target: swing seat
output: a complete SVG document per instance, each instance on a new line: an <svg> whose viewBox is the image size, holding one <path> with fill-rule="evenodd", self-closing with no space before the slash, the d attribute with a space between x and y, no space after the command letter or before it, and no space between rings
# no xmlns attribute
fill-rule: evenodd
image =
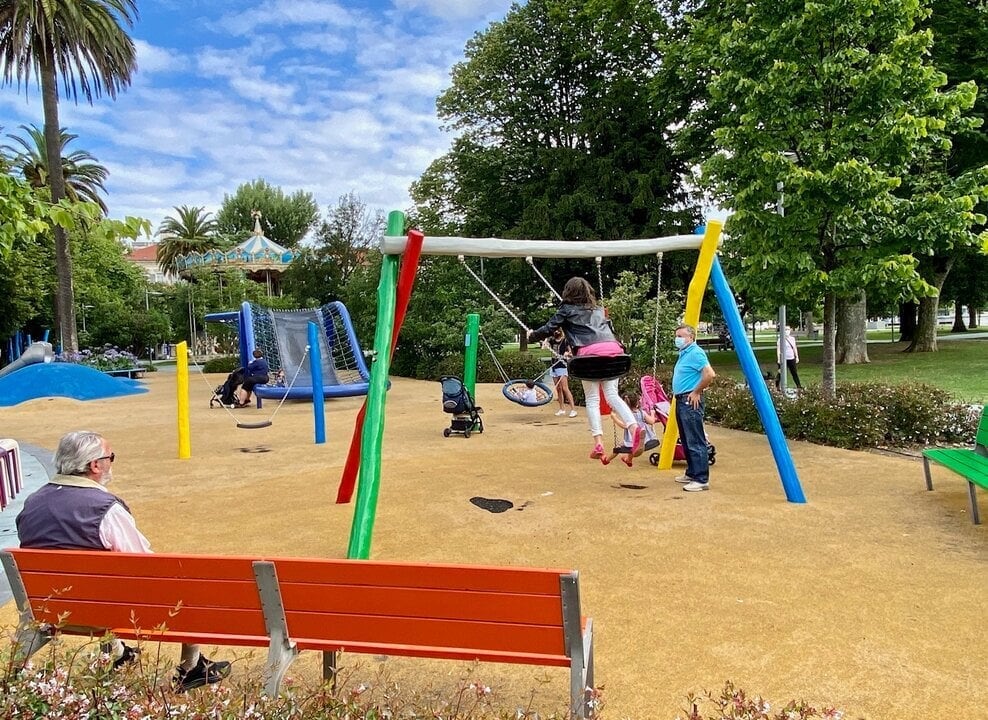
<svg viewBox="0 0 988 720"><path fill-rule="evenodd" d="M237 422L237 428L242 429L260 429L272 426L272 420L263 420L265 421L253 422Z"/></svg>
<svg viewBox="0 0 988 720"><path fill-rule="evenodd" d="M570 375L581 380L601 381L619 378L627 374L631 368L631 356L626 354L612 356L596 356L592 355L574 356L569 360L568 369Z"/></svg>
<svg viewBox="0 0 988 720"><path fill-rule="evenodd" d="M502 387L502 393L506 399L527 407L538 407L550 403L553 399L553 392L548 386L540 381L531 381L523 379L516 379L506 382ZM534 393L528 393L528 382L533 382Z"/></svg>

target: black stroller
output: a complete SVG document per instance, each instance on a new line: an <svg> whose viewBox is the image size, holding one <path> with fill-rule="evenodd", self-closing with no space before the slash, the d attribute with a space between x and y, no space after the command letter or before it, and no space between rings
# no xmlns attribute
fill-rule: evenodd
<svg viewBox="0 0 988 720"><path fill-rule="evenodd" d="M229 408L235 407L237 401L236 394L236 390L243 382L245 373L244 368L240 367L229 374L222 385L217 386L210 401L210 409L218 405Z"/></svg>
<svg viewBox="0 0 988 720"><path fill-rule="evenodd" d="M443 395L443 411L453 415L450 427L444 429L443 433L445 437L449 437L453 434L461 434L468 439L474 430L482 433L484 429L483 422L480 416L483 410L474 404L473 400L460 378L453 376L443 376L441 380Z"/></svg>

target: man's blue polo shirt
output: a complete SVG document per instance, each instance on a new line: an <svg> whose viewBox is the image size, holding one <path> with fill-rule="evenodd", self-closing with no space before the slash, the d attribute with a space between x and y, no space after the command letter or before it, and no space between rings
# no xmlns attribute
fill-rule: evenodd
<svg viewBox="0 0 988 720"><path fill-rule="evenodd" d="M701 380L703 368L709 364L706 352L694 342L679 351L679 357L675 365L673 378L672 389L674 395L693 391Z"/></svg>

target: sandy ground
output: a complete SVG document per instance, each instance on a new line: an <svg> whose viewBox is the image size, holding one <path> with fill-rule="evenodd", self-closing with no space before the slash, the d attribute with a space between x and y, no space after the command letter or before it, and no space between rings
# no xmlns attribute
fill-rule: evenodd
<svg viewBox="0 0 988 720"><path fill-rule="evenodd" d="M529 410L505 401L494 384L477 387L488 431L468 438L441 436L451 417L441 412L439 383L396 379L389 395L382 482L371 557L378 559L563 567L580 569L583 611L595 619L597 684L603 686L609 718L674 718L691 691L718 690L726 679L779 704L793 698L839 705L853 718L984 717L988 696L982 673L988 662L985 623L987 526L971 525L963 480L936 468L934 493L926 492L919 461L792 443L792 452L809 503L787 504L765 437L709 427L718 452L710 493L689 494L643 459L631 470L617 462L606 468L587 459L590 442L584 418L555 418L552 406ZM267 430L238 430L228 411L207 409L211 390L223 376L192 377L193 459L177 460L174 374L149 375L149 394L87 403L54 397L0 410L0 434L53 449L63 431L90 427L107 435L117 454L113 489L128 501L143 530L158 551L345 557L354 506L333 504L359 398L326 402L329 443L314 445L311 404L286 403ZM497 665L466 668L456 663L402 659L387 661L407 682L432 684L467 673L494 686L508 703L520 702L536 687L538 702L554 707L564 703L568 684L565 670ZM516 508L501 514L487 513L468 502L474 496L509 499ZM275 402L235 412L254 420L271 416ZM297 672L315 672L319 657L309 652ZM10 625L15 617L12 602L0 610L0 622Z"/></svg>

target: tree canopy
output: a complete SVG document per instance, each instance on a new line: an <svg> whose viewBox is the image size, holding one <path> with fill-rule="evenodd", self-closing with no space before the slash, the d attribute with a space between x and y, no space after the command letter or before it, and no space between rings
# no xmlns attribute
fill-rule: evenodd
<svg viewBox="0 0 988 720"><path fill-rule="evenodd" d="M299 190L287 196L281 188L271 186L262 178L240 185L232 195L226 195L216 216L216 231L236 243L246 239L253 232L254 225L253 210L261 211L261 225L266 237L288 248L296 247L317 222L319 217L319 209L311 193Z"/></svg>

